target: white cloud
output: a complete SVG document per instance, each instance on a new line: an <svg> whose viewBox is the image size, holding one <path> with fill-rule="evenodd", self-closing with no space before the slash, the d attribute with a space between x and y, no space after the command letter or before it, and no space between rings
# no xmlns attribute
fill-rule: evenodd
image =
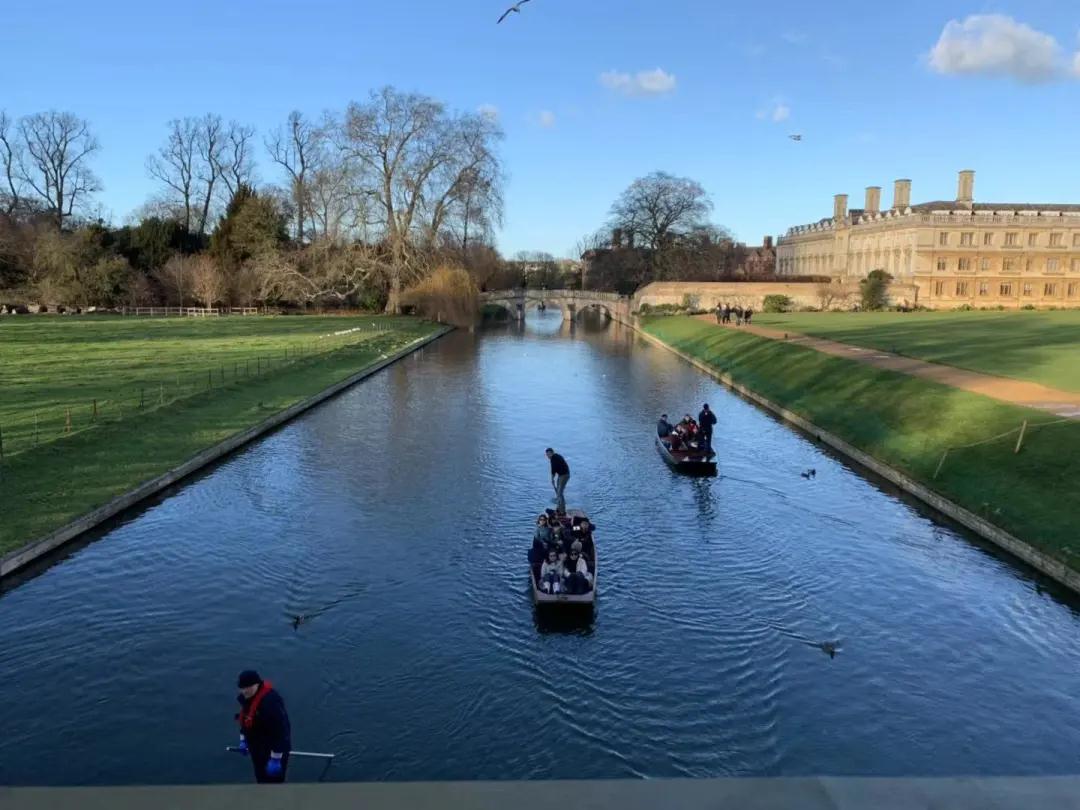
<svg viewBox="0 0 1080 810"><path fill-rule="evenodd" d="M546 128L551 128L555 126L556 120L555 113L549 110L541 110L538 116L538 122L541 127Z"/></svg>
<svg viewBox="0 0 1080 810"><path fill-rule="evenodd" d="M484 118L492 122L496 122L499 120L500 112L498 107L493 104L486 103L481 105L477 108L477 112Z"/></svg>
<svg viewBox="0 0 1080 810"><path fill-rule="evenodd" d="M804 33L796 31L785 31L780 35L782 40L792 45L801 45L806 43L808 39L807 35Z"/></svg>
<svg viewBox="0 0 1080 810"><path fill-rule="evenodd" d="M938 41L928 55L930 68L939 73L953 75L978 75L1008 77L1027 83L1045 82L1063 77L1067 72L1061 47L1053 36L1037 30L1005 14L970 15L962 21L952 20L946 24Z"/></svg>
<svg viewBox="0 0 1080 810"><path fill-rule="evenodd" d="M600 83L608 89L630 96L654 96L666 94L674 91L676 87L676 79L674 75L667 72L660 68L649 71L640 71L634 75L613 70L605 72L600 75Z"/></svg>
<svg viewBox="0 0 1080 810"><path fill-rule="evenodd" d="M775 123L781 123L788 120L791 115L791 108L784 100L777 99L768 107L759 109L755 115L758 120L769 120Z"/></svg>

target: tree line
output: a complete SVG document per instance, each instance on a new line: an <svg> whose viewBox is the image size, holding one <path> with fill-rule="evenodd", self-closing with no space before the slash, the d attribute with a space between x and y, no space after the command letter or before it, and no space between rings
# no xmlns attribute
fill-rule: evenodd
<svg viewBox="0 0 1080 810"><path fill-rule="evenodd" d="M734 240L727 229L710 221L713 204L705 189L695 180L662 172L656 172L634 181L613 203L607 223L599 230L579 241L576 251L585 257L588 288L627 294L652 281L717 281L753 278L753 271L746 270L747 248Z"/></svg>
<svg viewBox="0 0 1080 810"><path fill-rule="evenodd" d="M504 179L498 149L504 133L489 116L452 110L434 98L385 87L341 110L313 118L294 110L278 128L260 137L253 127L212 114L169 121L161 146L146 159L146 170L157 190L128 223L119 227L106 223L96 197L103 188L91 165L100 147L89 123L68 112L47 111L18 118L0 111L0 289L21 291L26 298L75 305L250 305L257 302L378 307L399 311L404 290L445 264L469 268L481 282L502 283L516 272L494 251L494 231L502 222ZM261 179L260 168L272 173L268 182Z"/></svg>

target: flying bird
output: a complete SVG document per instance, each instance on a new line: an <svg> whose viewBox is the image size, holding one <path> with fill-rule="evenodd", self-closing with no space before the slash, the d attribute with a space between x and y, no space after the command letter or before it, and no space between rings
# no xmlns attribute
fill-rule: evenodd
<svg viewBox="0 0 1080 810"><path fill-rule="evenodd" d="M802 142L802 135L800 134L794 134L787 136L792 140L798 142Z"/></svg>
<svg viewBox="0 0 1080 810"><path fill-rule="evenodd" d="M801 477L808 480L816 477L816 469L809 469L801 473Z"/></svg>
<svg viewBox="0 0 1080 810"><path fill-rule="evenodd" d="M521 8L519 7L532 0L520 0L516 4L507 9L498 20L497 24L501 24L505 19L513 13L520 13Z"/></svg>

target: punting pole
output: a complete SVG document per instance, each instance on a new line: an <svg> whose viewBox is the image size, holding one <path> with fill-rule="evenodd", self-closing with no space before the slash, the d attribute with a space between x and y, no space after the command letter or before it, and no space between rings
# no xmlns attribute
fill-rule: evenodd
<svg viewBox="0 0 1080 810"><path fill-rule="evenodd" d="M290 757L300 757L320 759L331 760L335 758L335 754L329 753L322 753L299 751L294 750L289 752ZM230 746L225 749L227 752L242 753L238 747Z"/></svg>

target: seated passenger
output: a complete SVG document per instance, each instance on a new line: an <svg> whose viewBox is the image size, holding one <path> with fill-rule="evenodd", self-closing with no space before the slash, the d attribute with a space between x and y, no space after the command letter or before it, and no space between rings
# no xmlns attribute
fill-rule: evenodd
<svg viewBox="0 0 1080 810"><path fill-rule="evenodd" d="M580 544L580 549L587 561L591 562L595 560L595 548L592 533L592 527L588 518L583 518L575 533L575 540L573 545Z"/></svg>
<svg viewBox="0 0 1080 810"><path fill-rule="evenodd" d="M565 572L563 564L559 559L555 549L551 549L548 553L547 560L543 563L540 573L540 589L546 593L560 593L562 588L562 582Z"/></svg>
<svg viewBox="0 0 1080 810"><path fill-rule="evenodd" d="M537 518L536 527L534 534L534 539L542 542L545 546L553 540L553 532L546 515L542 514Z"/></svg>
<svg viewBox="0 0 1080 810"><path fill-rule="evenodd" d="M667 414L662 414L657 424L657 435L662 438L669 436L673 432L674 428L672 424L668 421Z"/></svg>
<svg viewBox="0 0 1080 810"><path fill-rule="evenodd" d="M684 447L684 440L681 432L677 431L672 433L669 438L669 446L672 451L681 451Z"/></svg>
<svg viewBox="0 0 1080 810"><path fill-rule="evenodd" d="M592 576L589 571L587 563L579 551L571 550L569 557L564 566L563 575L565 579L565 589L568 593L577 595L587 593L591 588Z"/></svg>

